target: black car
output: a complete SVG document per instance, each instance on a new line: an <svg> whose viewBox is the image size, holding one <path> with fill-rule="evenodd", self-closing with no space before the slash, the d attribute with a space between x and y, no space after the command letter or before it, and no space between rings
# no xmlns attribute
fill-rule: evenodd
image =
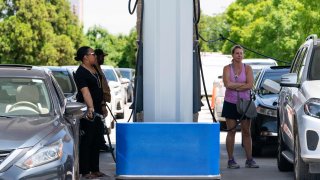
<svg viewBox="0 0 320 180"><path fill-rule="evenodd" d="M267 68L262 69L257 75L254 82L254 89L256 96L255 102L257 109L258 116L252 121L251 127L252 145L252 151L253 155L260 155L261 151L265 145L277 145L277 118L278 94L273 94L275 93L270 92L262 87L263 82L267 79L273 80L279 83L281 79L281 75L285 74L289 72L290 68L289 66L272 66Z"/></svg>
<svg viewBox="0 0 320 180"><path fill-rule="evenodd" d="M74 102L67 102L60 87L48 69L24 65L0 65L0 166L0 179L79 179L78 164L79 119L84 115L81 109L85 107L85 104Z"/></svg>

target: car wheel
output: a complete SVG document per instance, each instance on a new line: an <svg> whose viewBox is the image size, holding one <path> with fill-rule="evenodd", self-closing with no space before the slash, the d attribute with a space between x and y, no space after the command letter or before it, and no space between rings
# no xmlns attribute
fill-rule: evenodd
<svg viewBox="0 0 320 180"><path fill-rule="evenodd" d="M259 143L259 132L257 132L257 129L259 129L257 126L258 122L257 124L257 119L253 121L252 122L251 127L250 132L251 130L252 147L252 156L260 156L261 154L262 149L262 145L263 144Z"/></svg>
<svg viewBox="0 0 320 180"><path fill-rule="evenodd" d="M257 157L261 155L262 148L261 145L260 145L256 142L253 141L252 144L252 156Z"/></svg>
<svg viewBox="0 0 320 180"><path fill-rule="evenodd" d="M293 166L282 154L282 153L285 149L285 145L283 141L280 129L280 127L278 127L278 141L277 158L277 164L279 171L285 172L288 171L292 171L293 167Z"/></svg>
<svg viewBox="0 0 320 180"><path fill-rule="evenodd" d="M123 119L124 117L124 108L122 113L118 113L117 116L118 119Z"/></svg>

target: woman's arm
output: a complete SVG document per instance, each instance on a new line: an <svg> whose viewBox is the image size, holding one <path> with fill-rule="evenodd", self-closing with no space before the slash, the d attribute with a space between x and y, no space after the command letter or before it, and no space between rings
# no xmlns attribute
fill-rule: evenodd
<svg viewBox="0 0 320 180"><path fill-rule="evenodd" d="M87 106L87 109L88 113L87 113L89 118L93 118L93 114L94 110L93 101L88 87L83 87L82 89L81 87L81 92L83 96L85 102Z"/></svg>
<svg viewBox="0 0 320 180"><path fill-rule="evenodd" d="M224 67L223 72L223 80L225 87L229 89L236 90L241 87L245 85L245 83L241 83L233 82L230 81L230 66L228 65Z"/></svg>
<svg viewBox="0 0 320 180"><path fill-rule="evenodd" d="M241 86L235 89L238 91L242 91L249 90L253 88L253 81L254 81L252 68L251 67L250 65L245 65L246 71L245 70L246 74L246 83L245 83Z"/></svg>

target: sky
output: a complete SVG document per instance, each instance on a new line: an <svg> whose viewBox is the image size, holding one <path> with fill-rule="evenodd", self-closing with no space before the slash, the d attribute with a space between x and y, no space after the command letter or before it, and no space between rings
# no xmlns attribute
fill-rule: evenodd
<svg viewBox="0 0 320 180"><path fill-rule="evenodd" d="M130 15L128 11L128 0L83 0L84 5L83 8L83 17L84 31L86 32L88 28L95 25L100 26L107 29L109 33L116 34L129 34L130 30L135 26L136 20L136 14ZM216 13L221 13L226 9L228 5L229 5L236 0L200 0L201 8L203 13L209 15L218 14ZM132 7L134 4L135 0L132 0Z"/></svg>

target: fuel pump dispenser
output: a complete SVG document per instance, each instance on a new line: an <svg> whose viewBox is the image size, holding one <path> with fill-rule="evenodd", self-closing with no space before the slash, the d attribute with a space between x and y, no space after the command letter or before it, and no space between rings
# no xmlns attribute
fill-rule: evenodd
<svg viewBox="0 0 320 180"><path fill-rule="evenodd" d="M137 68L134 104L134 119L141 119L131 123L116 123L116 130L116 173L117 179L220 179L219 167L220 151L220 128L218 123L193 123L194 101L194 92L193 88L194 74L194 59L197 42L193 40L194 28L194 0L142 0L142 18L139 38L143 37L138 43L139 48L138 53Z"/></svg>

